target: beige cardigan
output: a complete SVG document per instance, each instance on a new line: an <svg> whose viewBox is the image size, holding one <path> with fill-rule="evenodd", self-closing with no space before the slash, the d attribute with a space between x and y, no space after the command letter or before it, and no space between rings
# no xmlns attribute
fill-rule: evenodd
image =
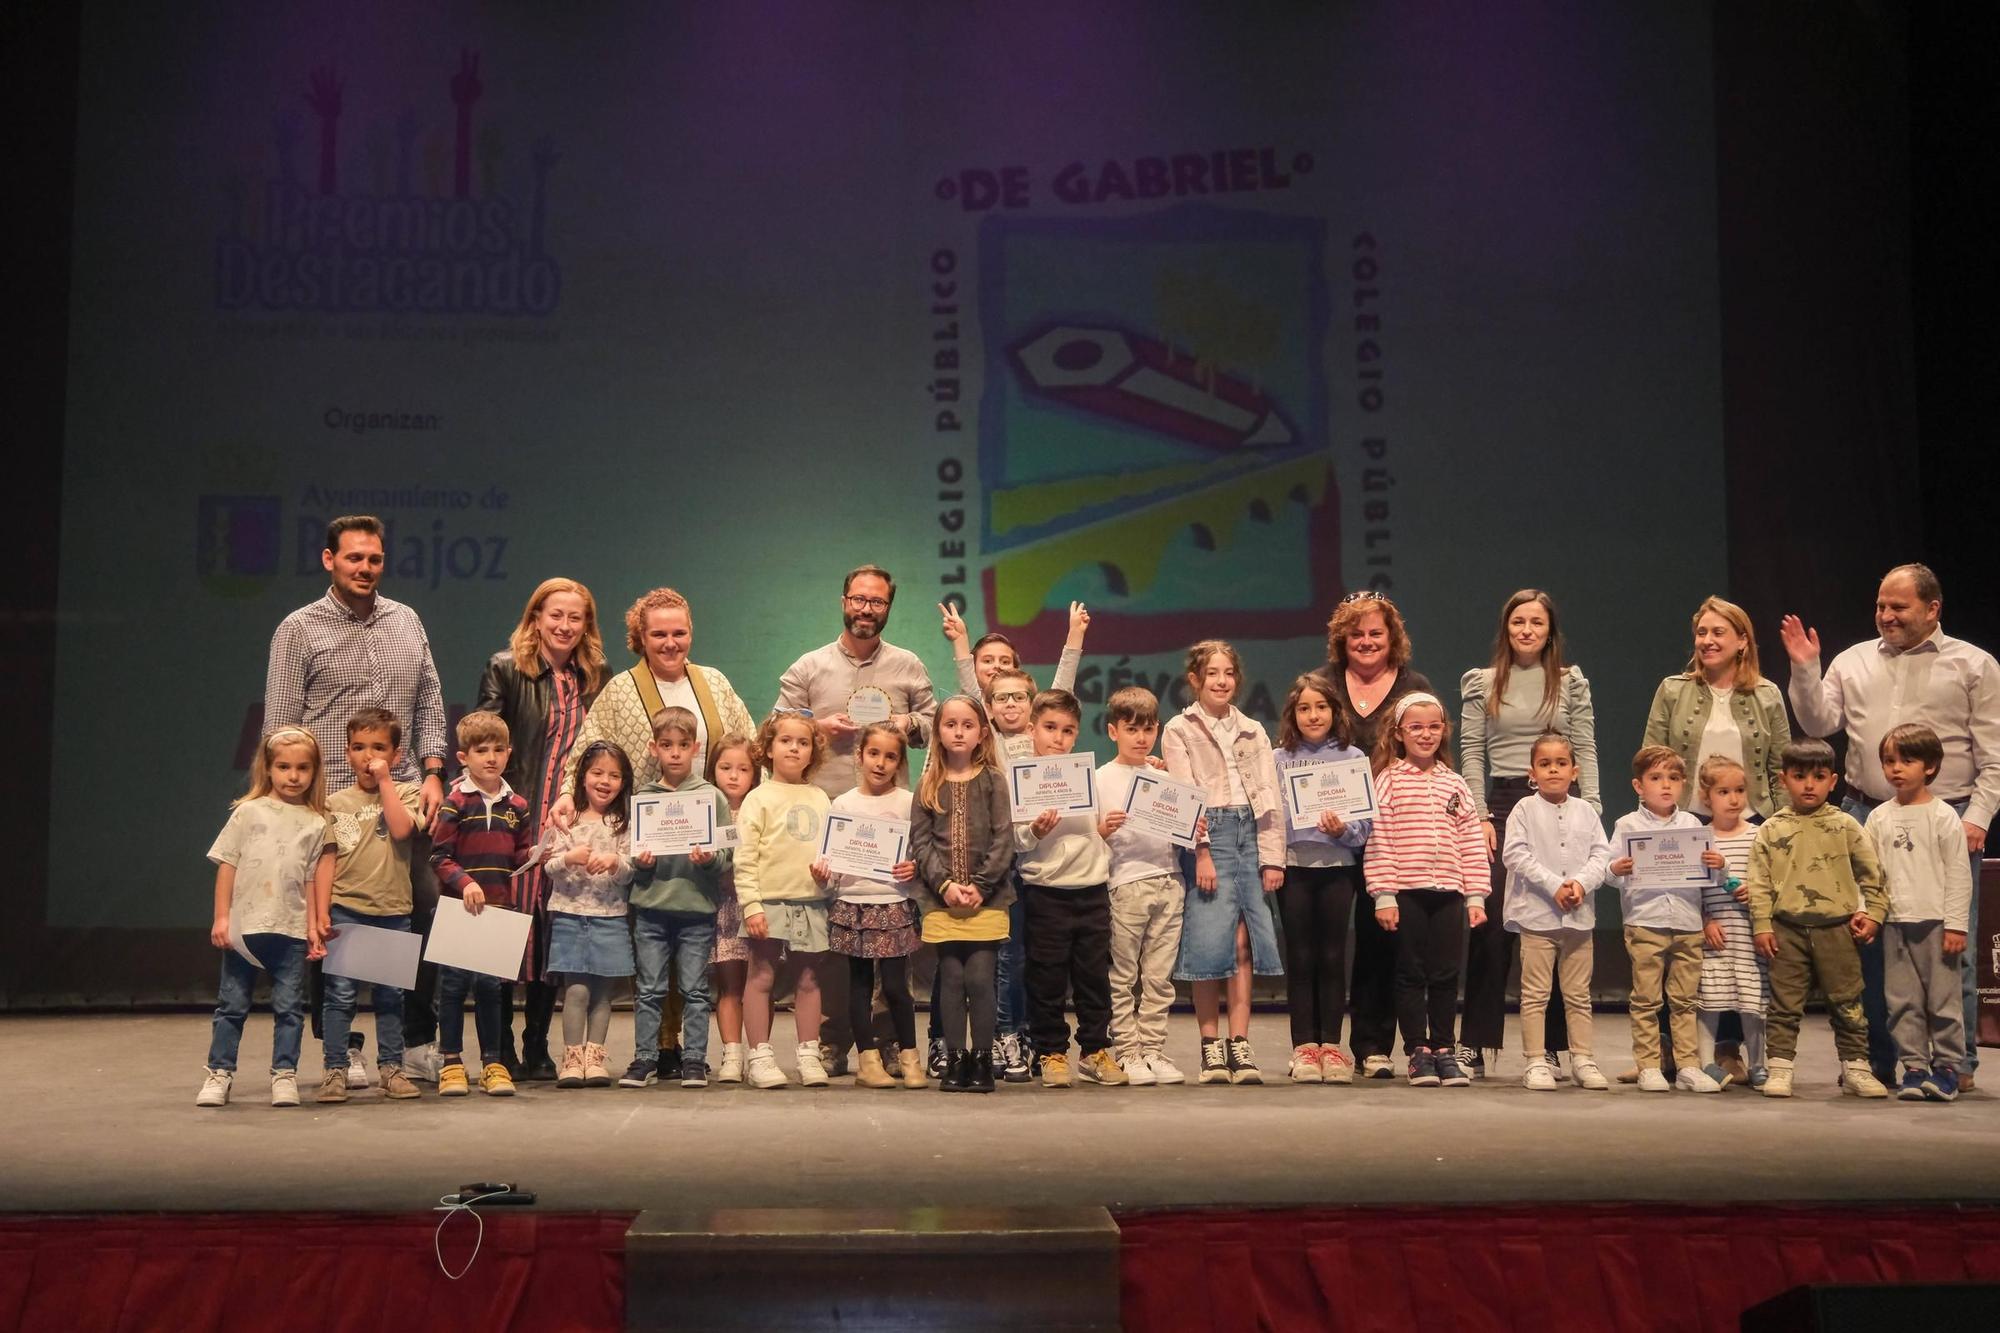
<svg viewBox="0 0 2000 1333"><path fill-rule="evenodd" d="M1262 725L1232 707L1230 716L1237 728L1230 748L1256 822L1259 864L1281 869L1285 863L1285 816L1278 796L1276 764L1268 737ZM1201 714L1199 704L1193 704L1168 721L1161 734L1161 753L1171 776L1202 787L1210 809L1231 804L1227 761Z"/></svg>

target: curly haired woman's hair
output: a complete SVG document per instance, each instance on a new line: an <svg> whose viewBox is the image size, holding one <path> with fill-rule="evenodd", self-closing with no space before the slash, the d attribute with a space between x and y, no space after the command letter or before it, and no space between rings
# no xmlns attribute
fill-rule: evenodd
<svg viewBox="0 0 2000 1333"><path fill-rule="evenodd" d="M1410 642L1402 617L1392 601L1378 594L1369 593L1344 599L1336 608L1327 625L1328 664L1339 670L1346 667L1346 639L1369 614L1381 614L1386 629L1389 643L1387 662L1391 671L1406 665L1412 656Z"/></svg>

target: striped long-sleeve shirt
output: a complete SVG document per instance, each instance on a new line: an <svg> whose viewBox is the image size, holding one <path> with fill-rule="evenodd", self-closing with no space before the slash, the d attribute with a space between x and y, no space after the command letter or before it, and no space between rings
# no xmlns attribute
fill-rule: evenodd
<svg viewBox="0 0 2000 1333"><path fill-rule="evenodd" d="M489 905L516 910L518 880L511 878L512 871L527 860L535 845L534 828L527 802L503 782L500 793L488 796L462 776L440 806L432 832L433 844L431 859L443 895L462 899L467 884L479 884Z"/></svg>
<svg viewBox="0 0 2000 1333"><path fill-rule="evenodd" d="M1440 762L1424 770L1406 760L1398 760L1376 776L1377 813L1366 845L1365 872L1368 892L1380 902L1399 891L1432 888L1485 897L1491 888L1481 821L1464 778Z"/></svg>

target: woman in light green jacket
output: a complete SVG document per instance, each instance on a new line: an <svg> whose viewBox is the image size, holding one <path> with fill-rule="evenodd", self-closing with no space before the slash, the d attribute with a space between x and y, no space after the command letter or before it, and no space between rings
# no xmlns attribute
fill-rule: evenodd
<svg viewBox="0 0 2000 1333"><path fill-rule="evenodd" d="M1734 603L1712 596L1702 601L1692 620L1694 650L1686 670L1663 680L1655 693L1641 744L1668 746L1681 756L1689 773L1681 804L1706 816L1696 775L1704 758L1720 753L1741 762L1747 775L1749 803L1758 816L1769 817L1780 807L1780 753L1792 737L1780 688L1760 675L1754 631L1746 613Z"/></svg>

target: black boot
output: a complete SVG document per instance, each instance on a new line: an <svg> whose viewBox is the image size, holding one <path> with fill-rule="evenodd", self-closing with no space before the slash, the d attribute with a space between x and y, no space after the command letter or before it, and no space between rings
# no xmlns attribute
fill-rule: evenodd
<svg viewBox="0 0 2000 1333"><path fill-rule="evenodd" d="M946 1069L938 1084L940 1092L962 1092L968 1090L971 1056L969 1051L952 1051L948 1053Z"/></svg>
<svg viewBox="0 0 2000 1333"><path fill-rule="evenodd" d="M515 1013L514 987L510 984L501 987L501 1043L500 1062L506 1068L511 1079L518 1082L525 1078L525 1071L518 1055L513 1028Z"/></svg>
<svg viewBox="0 0 2000 1333"><path fill-rule="evenodd" d="M989 1093L995 1090L991 1047L974 1052L968 1052L964 1090L977 1093Z"/></svg>
<svg viewBox="0 0 2000 1333"><path fill-rule="evenodd" d="M527 983L525 1013L521 1047L523 1074L527 1081L553 1081L558 1074L548 1047L548 1034L553 1015L555 987L547 981Z"/></svg>

